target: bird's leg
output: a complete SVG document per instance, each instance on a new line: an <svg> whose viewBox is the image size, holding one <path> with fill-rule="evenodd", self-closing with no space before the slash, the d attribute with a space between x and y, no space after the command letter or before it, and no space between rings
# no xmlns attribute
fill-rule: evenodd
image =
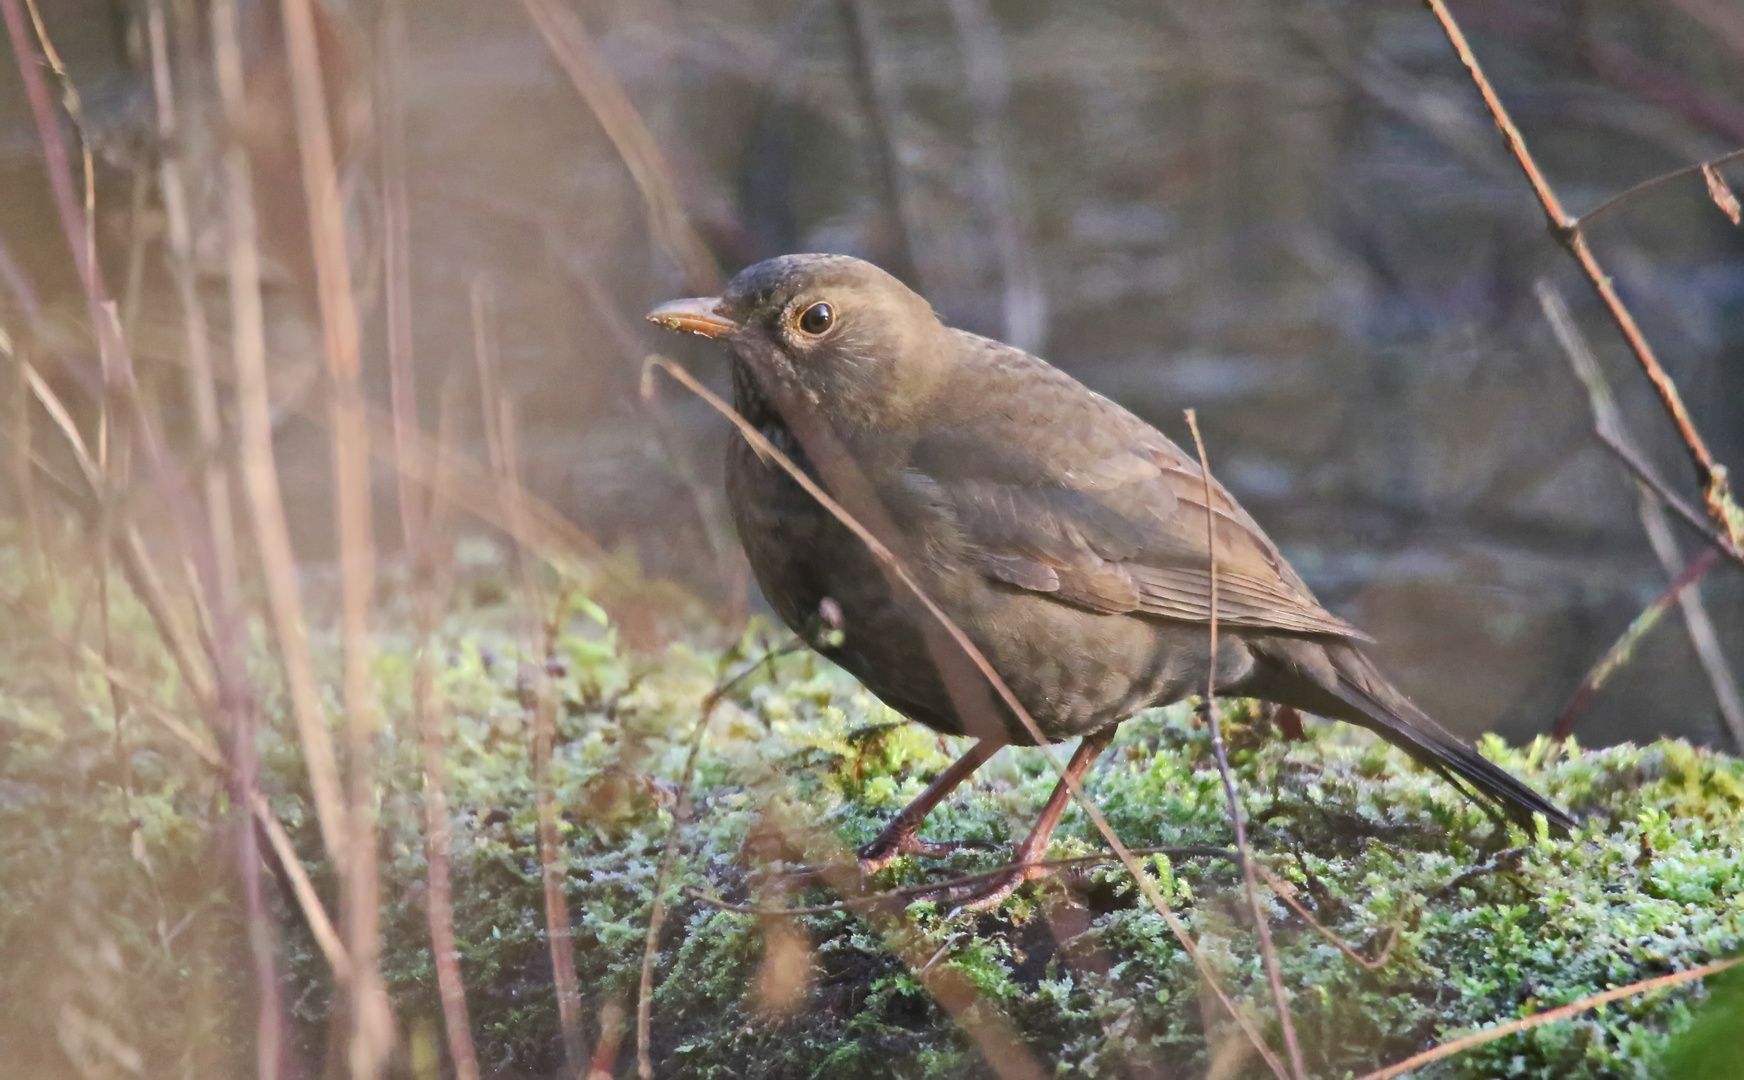
<svg viewBox="0 0 1744 1080"><path fill-rule="evenodd" d="M1014 851L1012 862L1018 864L1012 871L993 880L990 885L970 892L961 909L976 911L992 911L1025 881L1047 876L1049 868L1035 865L1045 854L1052 835L1072 799L1067 779L1079 783L1113 739L1116 728L1111 726L1101 731L1084 737L1067 766L1061 781L1057 783L1032 830Z"/></svg>
<svg viewBox="0 0 1744 1080"><path fill-rule="evenodd" d="M927 858L942 858L958 847L957 843L928 841L918 836L918 829L933 809L1002 747L1004 743L982 738L931 783L917 798L901 811L879 835L858 852L859 864L863 872L872 873L883 868L903 854L917 854Z"/></svg>

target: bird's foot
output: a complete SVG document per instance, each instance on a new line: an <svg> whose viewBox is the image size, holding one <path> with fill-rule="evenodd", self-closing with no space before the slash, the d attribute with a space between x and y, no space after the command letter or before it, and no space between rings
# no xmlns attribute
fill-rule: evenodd
<svg viewBox="0 0 1744 1080"><path fill-rule="evenodd" d="M859 867L863 873L870 874L883 869L899 857L912 854L927 859L942 859L973 845L968 841L932 841L922 838L912 831L899 829L888 829L858 851Z"/></svg>

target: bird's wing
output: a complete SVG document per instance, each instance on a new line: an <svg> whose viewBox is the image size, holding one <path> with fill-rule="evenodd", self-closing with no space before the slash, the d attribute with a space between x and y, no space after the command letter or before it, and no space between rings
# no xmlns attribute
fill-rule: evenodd
<svg viewBox="0 0 1744 1080"><path fill-rule="evenodd" d="M1060 394L1032 395L1033 407L1000 394L1001 412L958 411L956 422L933 427L910 451L899 497L930 506L933 520L947 522L951 537L937 536L994 579L1103 613L1138 613L1194 622L1210 620L1211 584L1207 516L1217 539L1217 620L1227 626L1327 634L1366 639L1365 634L1323 608L1255 522L1214 479L1209 502L1199 465L1159 432L1130 413L1050 369L1062 382Z"/></svg>

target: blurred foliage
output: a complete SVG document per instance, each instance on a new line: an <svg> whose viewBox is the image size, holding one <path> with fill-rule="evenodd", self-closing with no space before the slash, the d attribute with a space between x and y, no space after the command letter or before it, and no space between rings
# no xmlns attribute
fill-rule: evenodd
<svg viewBox="0 0 1744 1080"><path fill-rule="evenodd" d="M698 896L760 906L828 904L840 897L784 871L847 856L944 766L958 747L896 716L836 669L805 651L767 656L790 638L758 621L737 638L652 591L637 645L619 633L619 610L635 598L619 576L548 593L565 607L552 664L562 701L556 763L579 973L589 1024L614 999L633 1012L652 890L699 704L715 685L739 676L709 725L674 884L682 888L659 944L652 1028L656 1074L664 1077L983 1076L987 1069L886 940L974 987L1062 1077L1202 1075L1235 1030L1204 1001L1191 962L1117 867L1105 863L1024 889L992 916L959 915L923 899L893 925L836 910L788 919L727 912ZM1458 794L1357 730L1316 724L1303 744L1280 739L1243 702L1226 703L1231 754L1258 850L1329 930L1384 965L1364 971L1275 899L1266 900L1312 1074L1355 1075L1473 1029L1737 952L1744 944L1744 763L1673 741L1592 751L1541 741L1518 751L1491 740L1485 751L1572 809L1587 825L1568 843L1499 828ZM0 1056L40 1076L247 1072L253 1024L233 857L235 819L214 773L135 707L116 715L101 674L69 657L61 639L101 643L99 610L85 578L27 581L14 549L0 549L7 598L35 589L43 626L11 618L0 639ZM486 1075L552 1075L562 1063L537 858L526 665L546 662L492 546L464 544L456 596L436 641L448 724L456 925L474 1024ZM1721 1076L1742 1000L1734 978L1711 995L1691 985L1622 1002L1485 1046L1418 1074L1445 1077ZM377 669L386 723L379 763L386 973L404 1030L428 1032L441 1019L423 907L422 781L409 702L415 643L403 581L388 582ZM1231 837L1207 735L1181 707L1132 720L1086 786L1128 845L1225 845ZM940 865L905 858L876 878L877 887L916 884L999 865L1054 782L1036 750L1005 751L931 818L928 834L975 842ZM1149 859L1229 992L1265 1026L1270 1007L1235 868L1223 859ZM283 934L285 996L301 1055L318 1062L328 1039L330 983L288 894L267 881ZM266 790L330 903L334 883L321 855L290 719L275 705L262 739ZM187 705L141 614L118 586L111 597L113 661L186 715ZM1073 809L1050 854L1093 855L1102 843ZM339 670L336 640L316 634L328 676ZM617 1074L633 1069L633 1019ZM257 676L273 678L262 636Z"/></svg>

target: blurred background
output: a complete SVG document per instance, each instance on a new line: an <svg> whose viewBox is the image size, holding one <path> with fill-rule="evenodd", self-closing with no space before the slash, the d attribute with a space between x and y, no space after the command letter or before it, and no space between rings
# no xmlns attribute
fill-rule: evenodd
<svg viewBox="0 0 1744 1080"><path fill-rule="evenodd" d="M1545 221L1437 28L1416 2L1063 3L1052 0L730 0L705 4L621 0L570 7L592 40L579 87L520 4L427 0L404 5L401 43L390 44L380 4L325 0L320 29L364 324L364 377L375 402L388 400L382 267L383 57L398 56L409 214L411 315L426 431L435 430L444 381L471 395L475 312L494 327L529 487L589 535L723 610L760 603L724 530L718 481L724 423L674 390L663 419L637 402L637 371L645 350L672 350L712 386L726 385L719 350L658 335L639 318L655 302L714 289L741 266L786 251L839 251L874 259L925 294L948 322L1028 347L1181 439L1183 407L1201 413L1213 469L1261 521L1327 605L1375 635L1382 666L1451 727L1523 739L1547 730L1581 677L1668 580L1640 525L1633 488L1591 436L1592 416L1533 290L1545 278L1565 295L1615 388L1628 424L1667 478L1698 495L1662 410ZM1455 8L1552 181L1575 214L1648 177L1744 146L1744 10L1725 0L1462 0ZM167 2L183 115L175 146L165 147L155 113L141 2L43 0L40 13L77 89L96 161L97 246L142 373L177 439L189 438L180 308L164 260L159 154L172 149L185 164L199 286L210 292L219 378L228 379L218 155L226 140L205 53L203 4ZM1744 465L1744 242L1693 176L1611 210L1591 236L1721 461ZM254 156L280 466L299 558L310 566L335 557L328 438L320 423L323 357L275 7L241 2L250 117L237 133ZM96 359L17 72L0 79L0 322L23 348L69 361L44 368L69 402L91 405ZM1655 629L1581 722L1582 741L1644 740L1662 732L1728 746L1712 686L1675 614ZM1744 581L1724 565L1701 586L1725 657L1744 659ZM397 546L390 469L377 473L379 549ZM472 409L454 435L480 444Z"/></svg>

